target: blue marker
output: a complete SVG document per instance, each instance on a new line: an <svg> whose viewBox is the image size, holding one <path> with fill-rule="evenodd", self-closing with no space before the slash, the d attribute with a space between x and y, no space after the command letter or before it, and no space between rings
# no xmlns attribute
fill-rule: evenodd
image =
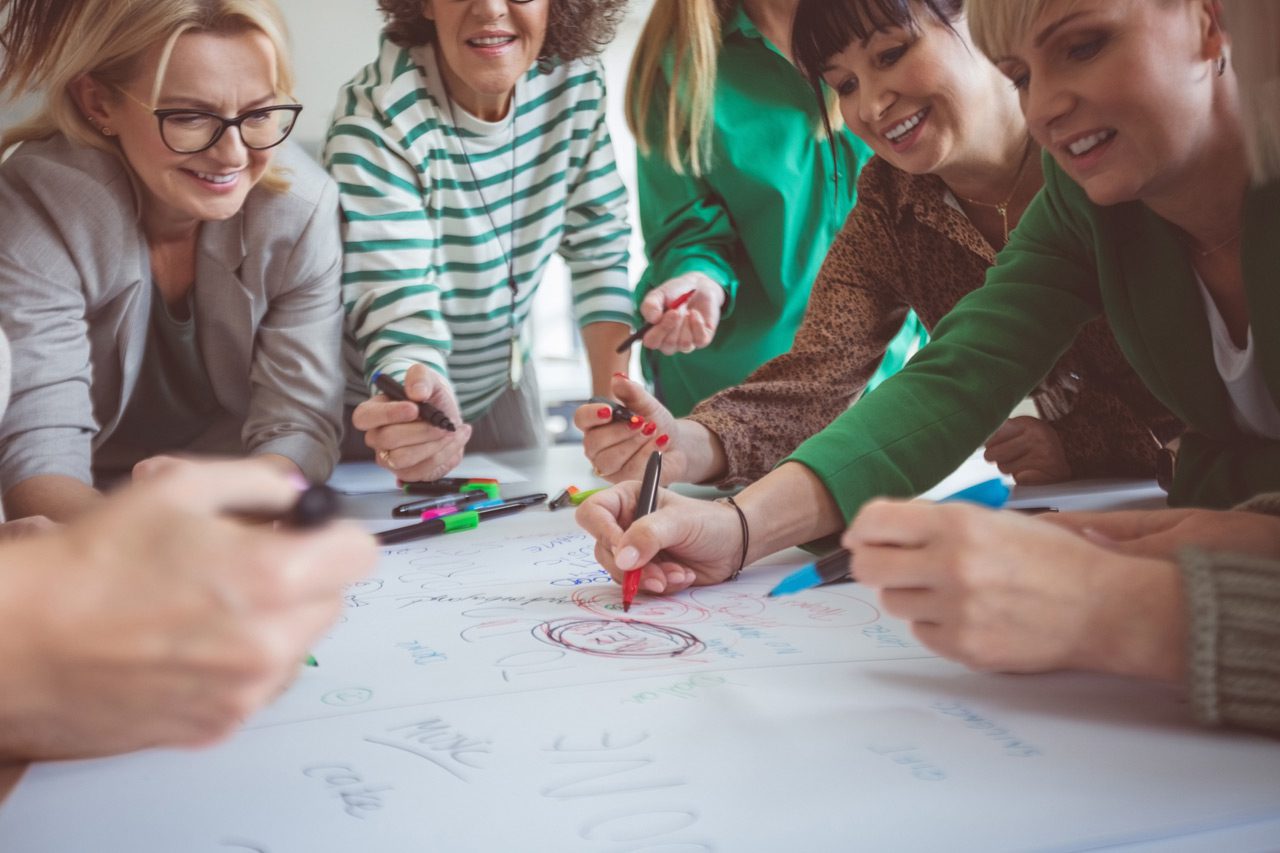
<svg viewBox="0 0 1280 853"><path fill-rule="evenodd" d="M852 556L848 550L841 549L809 565L804 567L787 576L768 593L769 597L788 595L817 586L850 578L850 562ZM992 478L959 491L937 502L970 502L996 509L1002 508L1009 496L1011 490L1000 478Z"/></svg>

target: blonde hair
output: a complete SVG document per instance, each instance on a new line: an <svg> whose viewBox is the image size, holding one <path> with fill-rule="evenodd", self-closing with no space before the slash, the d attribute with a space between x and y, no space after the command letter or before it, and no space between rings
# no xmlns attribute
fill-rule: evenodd
<svg viewBox="0 0 1280 853"><path fill-rule="evenodd" d="M156 102L173 48L181 34L193 32L233 34L256 30L267 36L276 51L276 92L292 99L293 79L284 20L274 0L0 0L0 13L10 13L0 36L6 54L0 67L0 94L19 95L30 89L43 89L44 103L34 116L0 137L0 153L24 141L48 138L60 134L78 143L112 153L129 167L116 141L93 130L71 94L72 84L86 74L107 88L123 86L142 70L138 66L143 55L158 44L163 46L150 101ZM273 166L261 182L264 188L278 192L289 187L283 170Z"/></svg>
<svg viewBox="0 0 1280 853"><path fill-rule="evenodd" d="M1242 114L1251 167L1255 181L1262 183L1280 179L1280 54L1275 47L1280 37L1280 0L1226 0L1225 27L1231 38L1231 58L1238 80Z"/></svg>
<svg viewBox="0 0 1280 853"><path fill-rule="evenodd" d="M702 174L710 166L711 144L709 128L723 27L735 5L733 0L656 0L635 50L628 83L625 110L629 127L636 138L640 152L647 155L658 146L669 165L678 173ZM665 114L661 139L654 140L655 126L650 116L654 101L660 92L666 92ZM665 79L668 61L670 65L670 80Z"/></svg>
<svg viewBox="0 0 1280 853"><path fill-rule="evenodd" d="M981 52L994 61L1011 54L1015 43L1019 41L1053 0L967 0L965 10L973 43Z"/></svg>

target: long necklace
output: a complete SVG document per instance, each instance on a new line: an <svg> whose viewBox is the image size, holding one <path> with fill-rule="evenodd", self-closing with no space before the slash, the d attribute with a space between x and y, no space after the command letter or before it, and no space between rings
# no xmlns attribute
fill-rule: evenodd
<svg viewBox="0 0 1280 853"><path fill-rule="evenodd" d="M511 193L510 251L503 243L497 221L484 195L480 180L474 167L462 132L459 128L455 117L452 99L445 76L441 73L441 81L444 87L450 122L475 189L500 250L507 270L507 285L511 299L509 319L510 335L510 351L509 380L512 388L519 384L523 376L523 356L516 319L518 285L514 272L515 229L516 219L515 212L517 161L516 151L518 140L517 125L518 119L517 98L518 84L513 88L510 106L511 114Z"/></svg>
<svg viewBox="0 0 1280 853"><path fill-rule="evenodd" d="M1009 239L1010 231L1008 215L1009 206L1018 188L1032 149L1032 140L1028 138L1021 161L1019 165L1008 194L1001 202L993 203L973 199L956 194L960 200L968 203L994 209L998 212L1002 219L1003 237L1005 244Z"/></svg>
<svg viewBox="0 0 1280 853"><path fill-rule="evenodd" d="M1193 243L1191 247L1199 257L1204 258L1214 254L1218 252L1237 241L1241 234L1241 230L1237 229L1231 236L1224 241L1208 249L1201 249Z"/></svg>

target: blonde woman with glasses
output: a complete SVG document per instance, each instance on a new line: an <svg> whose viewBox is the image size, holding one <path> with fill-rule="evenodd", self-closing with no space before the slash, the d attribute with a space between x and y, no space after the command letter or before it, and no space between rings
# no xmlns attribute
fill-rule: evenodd
<svg viewBox="0 0 1280 853"><path fill-rule="evenodd" d="M9 514L69 518L98 499L95 483L164 467L167 454L246 454L287 473L323 481L336 461L341 413L339 274L341 267L336 188L319 167L285 142L302 107L291 98L292 79L282 17L272 0L158 0L144 4L113 0L0 0L6 56L0 70L0 90L16 96L40 90L45 102L35 116L0 139L8 158L0 169L0 322L13 347L13 395L0 431L0 482Z"/></svg>

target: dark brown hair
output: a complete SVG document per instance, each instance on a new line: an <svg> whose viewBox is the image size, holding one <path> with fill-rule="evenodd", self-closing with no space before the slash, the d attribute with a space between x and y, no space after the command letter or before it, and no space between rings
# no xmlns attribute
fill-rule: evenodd
<svg viewBox="0 0 1280 853"><path fill-rule="evenodd" d="M963 0L801 0L796 15L793 31L793 50L797 66L816 86L828 61L856 41L865 42L876 32L895 26L916 32L918 14L925 13L949 27L963 14Z"/></svg>
<svg viewBox="0 0 1280 853"><path fill-rule="evenodd" d="M630 0L547 0L550 4L547 35L538 59L571 61L599 54L612 38ZM378 5L387 21L383 31L385 36L400 47L407 47L435 43L435 25L423 16L423 0L378 0Z"/></svg>

